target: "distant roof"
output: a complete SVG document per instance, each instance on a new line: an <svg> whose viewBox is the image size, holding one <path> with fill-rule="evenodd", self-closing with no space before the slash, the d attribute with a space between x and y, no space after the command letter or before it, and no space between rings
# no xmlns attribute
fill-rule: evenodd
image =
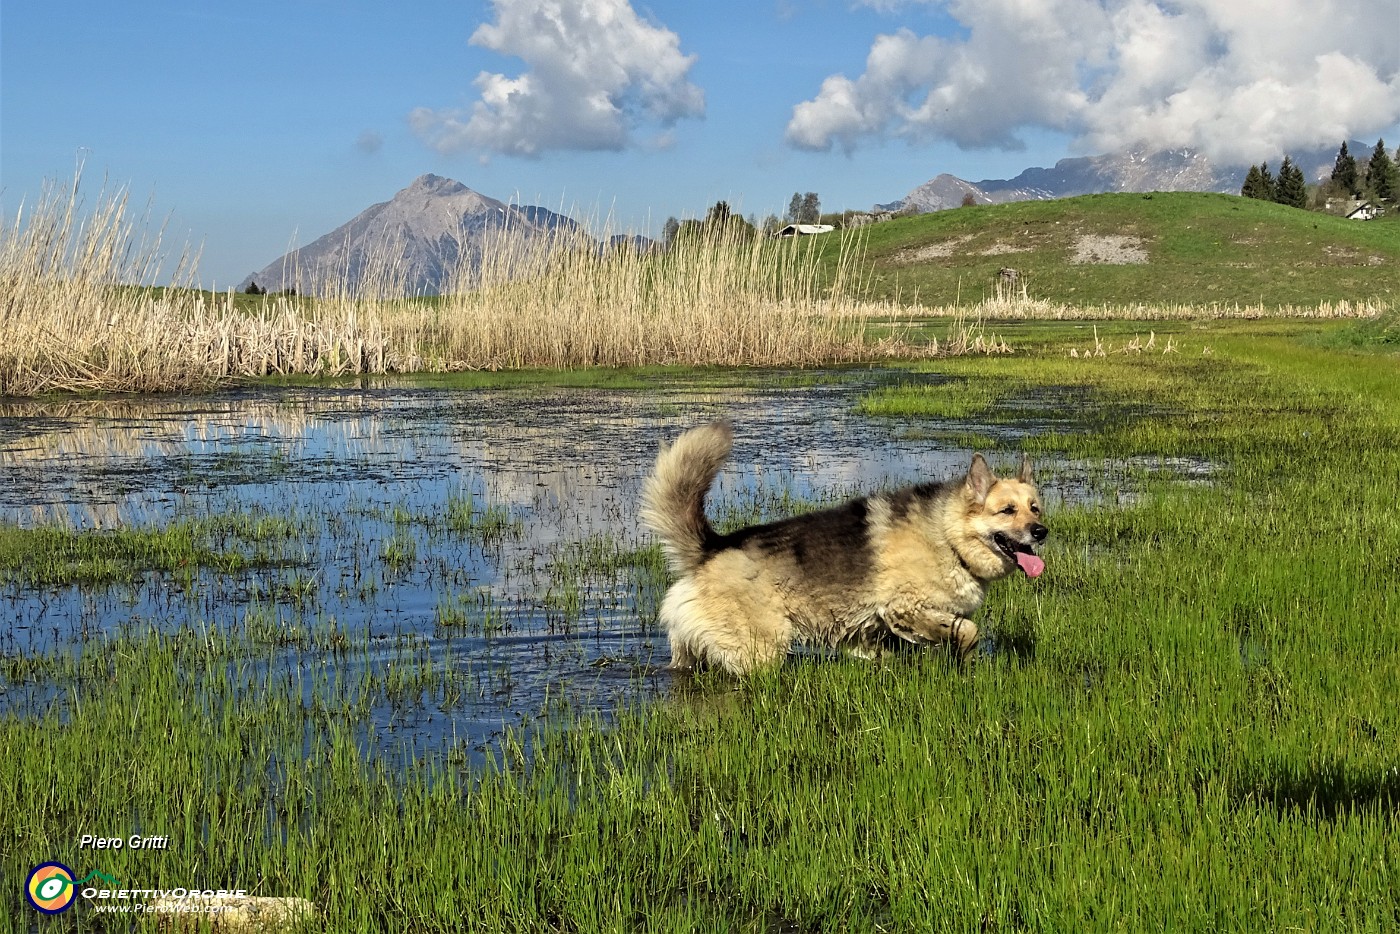
<svg viewBox="0 0 1400 934"><path fill-rule="evenodd" d="M789 237L801 235L811 235L831 232L835 229L833 225L811 224L788 224L779 230L776 235L780 237Z"/></svg>

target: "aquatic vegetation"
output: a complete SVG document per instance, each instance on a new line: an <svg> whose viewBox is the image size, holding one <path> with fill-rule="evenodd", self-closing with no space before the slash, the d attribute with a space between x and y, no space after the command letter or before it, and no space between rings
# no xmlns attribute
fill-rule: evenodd
<svg viewBox="0 0 1400 934"><path fill-rule="evenodd" d="M288 519L256 518L246 514L181 521L162 527L83 530L57 525L28 528L0 522L0 583L13 582L28 586L51 586L76 583L99 584L134 580L149 570L189 574L200 568L214 568L224 573L296 562L301 555L295 544L295 529Z"/></svg>

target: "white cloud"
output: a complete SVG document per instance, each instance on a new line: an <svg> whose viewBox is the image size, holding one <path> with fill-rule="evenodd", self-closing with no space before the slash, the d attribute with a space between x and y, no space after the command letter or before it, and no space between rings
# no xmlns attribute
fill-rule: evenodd
<svg viewBox="0 0 1400 934"><path fill-rule="evenodd" d="M550 150L620 150L632 144L632 131L644 122L669 127L682 118L704 116L704 93L686 78L696 56L682 55L676 33L640 19L628 0L493 0L496 22L481 25L470 38L472 44L523 60L526 69L516 77L482 71L472 83L480 90L480 98L468 109L417 108L408 116L411 127L427 143L441 152L479 151L529 157Z"/></svg>
<svg viewBox="0 0 1400 934"><path fill-rule="evenodd" d="M1085 149L1196 147L1217 159L1246 162L1294 147L1331 143L1348 136L1367 136L1400 122L1400 49L1395 0L938 0L907 0L939 5L967 31L962 40L920 37L905 29L875 39L863 75L826 77L815 97L794 107L786 132L789 144L805 149L853 148L865 139L948 139L966 148L1018 148L1020 131L1036 126L1075 134ZM901 0L866 0L865 5L895 12Z"/></svg>

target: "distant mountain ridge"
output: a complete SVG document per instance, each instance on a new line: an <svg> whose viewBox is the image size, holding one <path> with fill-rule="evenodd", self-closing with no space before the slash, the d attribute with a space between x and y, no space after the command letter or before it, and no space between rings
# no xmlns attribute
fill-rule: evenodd
<svg viewBox="0 0 1400 934"><path fill-rule="evenodd" d="M340 290L359 295L368 284L377 292L432 295L463 284L463 275L478 269L494 234L507 229L523 238L551 237L562 231L588 238L582 226L570 218L539 206L506 203L475 191L460 182L426 173L386 202L373 205L336 229L282 256L243 280L238 289L245 291L252 282L268 293L294 289L300 294L321 295ZM1107 192L1187 191L1238 193L1249 166L1218 167L1196 150L1179 149L1153 152L1134 151L1059 160L1052 168L1031 167L1012 178L969 181L944 173L929 180L898 200L874 206L877 212L906 210L922 213L959 207L969 195L975 204L1052 199ZM1291 155L1311 181L1327 177L1333 165L1337 149L1324 147ZM647 250L652 242L643 237L614 236L608 243ZM1347 142L1353 153L1366 153L1370 147L1358 141ZM1268 163L1276 171L1282 157Z"/></svg>
<svg viewBox="0 0 1400 934"><path fill-rule="evenodd" d="M1096 156L1061 159L1052 168L1032 167L1009 179L988 179L972 182L944 173L917 187L899 200L874 206L877 211L907 210L922 213L959 207L969 193L978 204L1051 199L1106 192L1184 191L1238 193L1250 166L1217 166L1193 148L1149 152L1134 150ZM1333 166L1338 147L1323 147L1289 154L1311 182L1326 178ZM1352 152L1366 152L1369 148L1358 140L1347 143ZM1278 170L1283 155L1268 161L1272 171Z"/></svg>
<svg viewBox="0 0 1400 934"><path fill-rule="evenodd" d="M506 203L482 194L457 181L426 173L386 202L373 205L333 231L278 258L243 281L239 288L245 291L251 282L270 293L294 288L300 294L322 295L335 290L357 291L372 284L392 293L435 294L451 287L463 268L478 269L490 233L508 228L523 237L549 236L561 228L581 232L579 225L570 218L538 206L524 206Z"/></svg>

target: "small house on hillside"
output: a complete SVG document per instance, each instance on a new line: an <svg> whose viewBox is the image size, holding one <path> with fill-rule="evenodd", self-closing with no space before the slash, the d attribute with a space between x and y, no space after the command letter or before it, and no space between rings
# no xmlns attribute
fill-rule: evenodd
<svg viewBox="0 0 1400 934"><path fill-rule="evenodd" d="M1370 220L1380 216L1383 212L1380 207L1368 200L1363 200L1348 205L1345 218L1356 220Z"/></svg>
<svg viewBox="0 0 1400 934"><path fill-rule="evenodd" d="M781 238L821 234L828 233L835 229L833 225L815 224L788 224L776 232L775 236Z"/></svg>

